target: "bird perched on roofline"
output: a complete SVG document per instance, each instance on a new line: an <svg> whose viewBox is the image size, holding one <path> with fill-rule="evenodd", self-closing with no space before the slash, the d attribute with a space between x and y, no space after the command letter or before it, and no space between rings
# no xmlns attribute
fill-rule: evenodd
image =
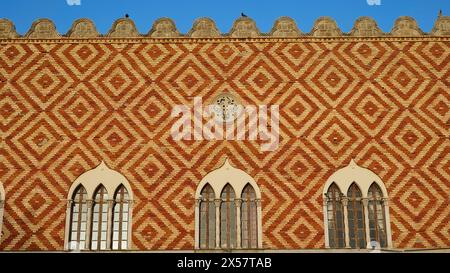
<svg viewBox="0 0 450 273"><path fill-rule="evenodd" d="M442 9L440 9L439 12L438 17L442 17L443 13L442 15Z"/></svg>
<svg viewBox="0 0 450 273"><path fill-rule="evenodd" d="M125 18L129 18L129 14L125 14Z"/></svg>
<svg viewBox="0 0 450 273"><path fill-rule="evenodd" d="M249 17L247 15L242 12L241 11L241 16L244 17Z"/></svg>

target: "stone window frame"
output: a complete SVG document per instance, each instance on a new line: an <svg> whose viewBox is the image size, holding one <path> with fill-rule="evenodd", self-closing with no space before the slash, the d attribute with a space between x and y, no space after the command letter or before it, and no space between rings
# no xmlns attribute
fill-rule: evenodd
<svg viewBox="0 0 450 273"><path fill-rule="evenodd" d="M3 235L2 230L3 223L4 209L6 201L6 195L5 191L1 182L0 183L0 240L2 236Z"/></svg>
<svg viewBox="0 0 450 273"><path fill-rule="evenodd" d="M348 220L348 212L347 207L348 203L348 199L346 195L351 185L354 183L358 186L362 194L362 199L364 210L365 236L367 245L369 246L371 242L370 237L369 216L368 209L368 193L370 186L374 183L378 185L383 195L382 201L383 201L387 242L387 248L393 248L389 211L388 193L386 188L380 177L370 170L369 169L358 166L354 160L352 159L349 165L337 171L330 176L323 187L323 213L324 221L325 243L325 248L330 248L329 238L328 223L327 204L328 200L326 194L330 186L334 183L340 190L343 196L345 241L345 248L350 248Z"/></svg>
<svg viewBox="0 0 450 273"><path fill-rule="evenodd" d="M131 186L125 176L118 172L111 169L102 161L98 166L80 175L72 184L69 190L68 195L66 213L65 233L64 240L64 249L69 251L69 238L71 230L71 205L73 201L72 198L75 192L81 184L84 187L87 193L87 224L85 248L80 250L91 250L91 230L93 210L93 204L96 191L102 184L108 193L108 211L107 244L107 250L112 250L112 222L114 199L114 194L120 186L124 186L128 193L129 200L128 225L128 235L127 233L128 246L127 250L132 249L132 230L133 200L133 194Z"/></svg>
<svg viewBox="0 0 450 273"><path fill-rule="evenodd" d="M227 184L231 185L235 192L236 212L236 221L237 245L235 249L242 249L241 236L241 197L244 188L249 184L253 187L256 196L257 216L257 237L258 249L263 249L262 226L261 192L256 182L252 177L242 170L236 168L231 165L228 159L226 159L223 165L219 168L207 174L198 185L195 194L195 249L200 250L200 205L202 201L201 192L208 183L212 187L214 194L216 211L215 215L216 219L215 249L221 249L220 218L221 196L222 191Z"/></svg>

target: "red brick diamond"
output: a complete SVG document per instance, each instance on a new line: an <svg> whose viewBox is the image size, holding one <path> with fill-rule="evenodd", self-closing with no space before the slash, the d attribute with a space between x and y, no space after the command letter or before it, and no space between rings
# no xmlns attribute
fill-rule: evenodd
<svg viewBox="0 0 450 273"><path fill-rule="evenodd" d="M408 196L409 197L405 200L415 208L419 207L419 205L423 202L423 198L415 192L413 192Z"/></svg>
<svg viewBox="0 0 450 273"><path fill-rule="evenodd" d="M49 76L45 74L36 82L41 86L41 87L45 89L49 87L53 82L52 78Z"/></svg>
<svg viewBox="0 0 450 273"><path fill-rule="evenodd" d="M269 81L269 80L263 73L259 73L254 79L253 81L259 88L263 88Z"/></svg>
<svg viewBox="0 0 450 273"><path fill-rule="evenodd" d="M122 140L122 139L116 132L112 132L114 133L111 133L107 139L107 140L111 146L115 147L115 146L119 145Z"/></svg>
<svg viewBox="0 0 450 273"><path fill-rule="evenodd" d="M327 79L325 79L328 84L333 87L336 87L339 83L341 80L338 75L334 72L332 72L325 78Z"/></svg>

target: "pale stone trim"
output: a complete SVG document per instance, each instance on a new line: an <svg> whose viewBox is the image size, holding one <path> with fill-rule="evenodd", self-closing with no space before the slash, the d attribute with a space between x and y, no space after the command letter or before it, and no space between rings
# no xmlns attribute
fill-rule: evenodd
<svg viewBox="0 0 450 273"><path fill-rule="evenodd" d="M333 18L329 17L319 17L315 22L313 28L310 33L311 36L318 37L325 37L342 36L343 34L341 30L339 28L336 22Z"/></svg>
<svg viewBox="0 0 450 273"><path fill-rule="evenodd" d="M380 188L383 195L383 204L385 215L385 222L387 242L387 248L393 248L389 212L388 197L388 193L386 188L380 177L368 169L358 166L353 159L352 159L349 165L337 171L329 177L324 186L323 191L324 201L323 205L325 240L325 247L330 249L328 226L328 217L326 193L327 193L330 186L335 183L345 198L342 200L344 212L344 223L346 248L349 247L348 213L347 208L347 200L346 195L350 186L354 183L358 186L361 191L364 210L365 223L366 239L368 246L370 242L370 228L368 218L368 204L367 200L368 196L368 191L371 185L375 182Z"/></svg>
<svg viewBox="0 0 450 273"><path fill-rule="evenodd" d="M6 201L6 196L5 191L1 182L0 183L0 240L2 236L2 233L3 219L4 213L4 209Z"/></svg>
<svg viewBox="0 0 450 273"><path fill-rule="evenodd" d="M111 37L136 37L140 36L140 35L134 23L131 19L127 18L123 18L119 19L114 22L112 27L106 36Z"/></svg>
<svg viewBox="0 0 450 273"><path fill-rule="evenodd" d="M425 34L419 27L415 19L411 17L407 16L403 16L401 17L400 17L395 21L393 29L391 31L391 35L396 36L422 36Z"/></svg>
<svg viewBox="0 0 450 273"><path fill-rule="evenodd" d="M94 23L89 19L85 18L75 20L71 28L66 35L67 37L74 38L92 38L99 37L100 35L97 30Z"/></svg>
<svg viewBox="0 0 450 273"><path fill-rule="evenodd" d="M385 212L386 229L387 243L388 248L393 248L392 234L391 227L390 218L389 207L389 203L388 198L383 198L383 205Z"/></svg>
<svg viewBox="0 0 450 273"><path fill-rule="evenodd" d="M109 195L113 195L120 185L122 185L127 189L129 196L130 200L133 200L133 193L131 190L131 186L125 176L124 176L118 172L111 169L102 161L97 167L82 174L73 182L69 190L68 197L70 200L74 192L79 185L83 185L86 190L88 198L94 199L95 190L97 189L100 184L104 186L107 191Z"/></svg>
<svg viewBox="0 0 450 273"><path fill-rule="evenodd" d="M73 202L72 198L67 200L66 215L65 227L64 244L64 248L65 250L69 250L70 248L69 244L70 230L70 226L71 210L71 206Z"/></svg>
<svg viewBox="0 0 450 273"><path fill-rule="evenodd" d="M196 38L197 37L220 37L221 35L220 31L217 28L215 23L212 19L205 17L201 18L196 19L191 30L188 32L187 36Z"/></svg>
<svg viewBox="0 0 450 273"><path fill-rule="evenodd" d="M19 36L14 25L10 20L6 19L0 19L0 39L11 39L18 38Z"/></svg>
<svg viewBox="0 0 450 273"><path fill-rule="evenodd" d="M370 241L370 233L369 218L368 201L367 197L362 200L363 203L364 213L365 226L365 230L366 244L369 245Z"/></svg>
<svg viewBox="0 0 450 273"><path fill-rule="evenodd" d="M112 224L113 209L114 199L112 199L111 200L111 196L109 196L110 199L107 200L108 207L107 218L107 236L106 241L107 245L107 249L110 250L112 249L111 241L113 222ZM112 198L114 198L114 194L113 192Z"/></svg>
<svg viewBox="0 0 450 273"><path fill-rule="evenodd" d="M87 203L87 222L86 235L85 250L90 250L91 246L91 241L92 217L92 213L93 203L94 203L92 199L88 199L86 203ZM68 231L69 233L70 229L66 231L67 233ZM69 216L69 222L70 220L70 214Z"/></svg>
<svg viewBox="0 0 450 273"><path fill-rule="evenodd" d="M215 211L216 223L215 229L216 233L216 249L220 249L221 243L220 233L221 229L220 224L220 207L222 200L220 199L215 199L215 205L216 213ZM200 232L200 230L197 231ZM207 220L208 222L208 219Z"/></svg>
<svg viewBox="0 0 450 273"><path fill-rule="evenodd" d="M39 19L33 22L32 26L28 32L25 36L25 37L33 39L56 39L61 37L61 35L57 32L56 27L53 22L49 19L43 18L45 19Z"/></svg>
<svg viewBox="0 0 450 273"><path fill-rule="evenodd" d="M236 19L231 30L230 31L229 36L232 37L240 38L257 37L262 35L256 25L256 22L252 19L248 17L238 17L240 18Z"/></svg>
<svg viewBox="0 0 450 273"><path fill-rule="evenodd" d="M344 213L344 231L345 235L344 236L345 244L345 248L350 248L349 228L348 225L348 200L345 196L342 200L342 202Z"/></svg>
<svg viewBox="0 0 450 273"><path fill-rule="evenodd" d="M169 43L182 44L207 43L240 43L244 42L251 43L313 43L336 42L446 42L450 41L450 35L446 36L439 35L435 36L423 36L399 37L387 35L380 37L368 37L350 36L328 37L314 37L304 35L300 37L278 37L264 36L249 38L233 38L228 36L224 36L215 38L202 38L178 37L127 37L113 38L109 37L87 38L66 38L66 37L55 39L44 38L36 39L21 38L17 39L4 39L0 38L0 44L40 44L44 43L49 44L84 44L88 43L93 44L104 44L108 43L115 44L140 44L144 43L153 44Z"/></svg>
<svg viewBox="0 0 450 273"><path fill-rule="evenodd" d="M227 158L224 163L220 168L213 171L207 174L201 181L198 185L195 195L195 199L199 199L202 191L205 185L209 183L213 190L216 198L220 198L221 193L226 184L230 184L234 190L237 198L241 196L244 188L247 184L251 185L255 191L256 199L261 199L261 193L259 188L256 182L252 177L242 170L236 168L231 165Z"/></svg>
<svg viewBox="0 0 450 273"><path fill-rule="evenodd" d="M323 207L324 223L324 227L325 243L325 247L328 248L330 247L329 237L328 220L328 202L326 197L324 197L323 200Z"/></svg>
<svg viewBox="0 0 450 273"><path fill-rule="evenodd" d="M223 165L219 168L211 172L204 177L198 185L195 195L195 199L196 203L195 208L195 249L200 249L200 203L202 199L201 192L208 183L212 188L215 196L216 216L216 248L221 248L220 239L220 205L222 201L220 198L223 188L229 183L235 192L235 202L239 203L241 200L242 192L245 186L249 184L253 187L256 196L257 216L257 236L258 248L262 248L262 220L261 197L260 189L253 178L242 170L235 168L231 165L228 159L226 159ZM241 236L240 231L241 227L240 210L240 206L236 206L237 243L237 248L241 248Z"/></svg>
<svg viewBox="0 0 450 273"><path fill-rule="evenodd" d="M195 220L195 235L194 237L195 241L195 249L200 249L200 221ZM195 202L195 219L199 219L200 215L200 204L202 200L200 199L196 199Z"/></svg>
<svg viewBox="0 0 450 273"><path fill-rule="evenodd" d="M436 21L433 28L431 32L432 35L439 36L450 36L450 16L444 16L440 15Z"/></svg>
<svg viewBox="0 0 450 273"><path fill-rule="evenodd" d="M160 18L155 21L151 29L147 35L149 37L167 38L171 38L180 36L180 34L176 27L176 26L173 20L169 18Z"/></svg>
<svg viewBox="0 0 450 273"><path fill-rule="evenodd" d="M239 199L235 199L236 217L236 230L237 234L236 241L237 245L236 247L237 249L241 248L241 207L242 201L239 197Z"/></svg>
<svg viewBox="0 0 450 273"><path fill-rule="evenodd" d="M385 35L382 31L378 26L376 21L373 18L364 16L365 17L360 17L356 20L353 28L349 34L353 36L366 37L379 37Z"/></svg>
<svg viewBox="0 0 450 273"><path fill-rule="evenodd" d="M258 248L261 249L263 248L263 244L262 237L263 239L262 232L262 212L261 199L257 199L256 201L257 209L257 221L258 221L257 225L258 239L257 237L258 243Z"/></svg>
<svg viewBox="0 0 450 273"><path fill-rule="evenodd" d="M297 37L302 35L302 33L298 27L294 19L284 16L279 18L275 21L275 22L271 31L269 35L271 36L278 37Z"/></svg>
<svg viewBox="0 0 450 273"><path fill-rule="evenodd" d="M395 21L392 31L385 33L379 28L375 20L369 17L361 17L356 20L353 29L348 33L343 33L339 28L335 20L330 17L321 17L317 19L309 33L302 33L298 28L293 19L285 16L279 18L275 21L274 26L269 33L262 33L257 29L255 21L247 17L241 17L236 20L229 34L222 34L215 26L215 22L209 18L200 18L195 21L192 29L184 35L178 31L172 19L168 18L157 19L147 35L140 34L131 18L122 18L115 21L111 30L104 35L98 33L94 24L90 20L85 18L74 21L72 27L62 40L70 37L71 42L78 39L109 40L102 37L129 38L153 37L164 38L170 38L179 37L183 39L192 40L202 37L208 39L219 38L228 39L233 36L239 39L261 37L265 38L292 37L302 38L307 37L329 37L333 38L364 37L416 37L425 38L429 36L450 36L450 17L439 14L432 30L428 33L423 32L418 25L414 18L405 16L400 17ZM57 32L53 22L48 19L39 19L35 21L27 34L20 36L16 31L14 24L7 19L0 19L0 39L10 39L26 38L36 39L37 43L48 39L61 40L61 35ZM122 25L121 29L117 29L117 25Z"/></svg>
<svg viewBox="0 0 450 273"><path fill-rule="evenodd" d="M326 182L323 189L323 194L327 193L328 189L333 182L337 185L340 190L342 194L347 195L348 190L352 183L356 183L362 193L362 198L367 198L368 191L370 186L375 182L380 188L382 190L383 196L387 197L388 195L387 190L385 186L380 177L370 170L357 165L354 160L351 160L350 164L344 168L340 169L330 176Z"/></svg>
<svg viewBox="0 0 450 273"><path fill-rule="evenodd" d="M108 193L109 200L108 201L108 239L107 237L108 248L111 241L110 237L111 233L112 208L111 203L114 199L114 195L119 186L123 185L127 190L129 198L129 210L128 229L127 233L128 239L128 249L132 249L132 214L133 194L131 186L126 178L118 172L111 169L102 161L97 167L82 174L74 181L69 190L68 195L68 201L72 199L75 190L81 185L84 187L87 193L87 212L86 249L90 249L90 243L92 205L95 198L94 193L100 185L103 185ZM66 218L65 241L64 245L66 250L69 249L70 225L71 210L70 206L70 202L68 202L68 206L66 213Z"/></svg>

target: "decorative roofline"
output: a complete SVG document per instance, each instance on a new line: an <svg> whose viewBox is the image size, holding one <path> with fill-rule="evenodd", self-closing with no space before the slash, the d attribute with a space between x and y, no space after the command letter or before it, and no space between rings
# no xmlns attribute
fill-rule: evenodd
<svg viewBox="0 0 450 273"><path fill-rule="evenodd" d="M302 32L292 18L283 16L277 19L269 33L260 32L255 21L248 17L240 17L236 19L229 33L220 33L212 19L204 17L197 19L188 33L182 35L176 27L174 21L168 18L161 18L155 21L150 31L146 34L139 33L133 21L128 18L121 18L115 21L106 35L98 34L94 23L90 20L85 18L76 20L67 34L63 35L58 33L54 24L50 19L39 19L34 22L28 32L22 36L17 33L14 25L9 19L0 19L0 39L46 39L59 39L63 38L76 39L117 38L143 38L147 37L156 38L210 38L214 39L221 38L288 38L311 37L323 38L332 37L416 37L439 36L450 36L450 16L439 15L430 33L426 33L421 30L414 18L406 16L399 17L395 22L392 30L388 33L382 31L373 18L364 16L357 19L351 31L347 33L342 32L335 20L329 17L321 17L316 20L312 30L308 33Z"/></svg>

